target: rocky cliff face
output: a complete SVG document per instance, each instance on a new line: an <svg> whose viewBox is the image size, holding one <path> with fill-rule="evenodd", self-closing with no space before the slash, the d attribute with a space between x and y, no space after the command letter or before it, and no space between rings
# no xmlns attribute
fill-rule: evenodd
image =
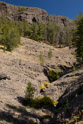
<svg viewBox="0 0 83 124"><path fill-rule="evenodd" d="M56 24L57 25L64 26L62 27L67 26L73 26L73 21L70 19L66 17L62 16L52 15L48 15L48 13L46 11L39 8L30 7L26 7L16 6L9 4L3 3L5 2L0 2L0 16L4 15L5 16L9 19L12 20L17 21L21 20L20 21L26 20L30 23L34 22L41 23L45 23L49 21L51 21L51 22Z"/></svg>

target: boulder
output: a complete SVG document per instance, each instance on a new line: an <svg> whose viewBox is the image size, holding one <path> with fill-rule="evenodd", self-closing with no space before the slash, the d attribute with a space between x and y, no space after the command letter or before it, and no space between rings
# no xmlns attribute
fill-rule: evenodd
<svg viewBox="0 0 83 124"><path fill-rule="evenodd" d="M10 80L10 76L9 78L6 74L2 73L0 75L0 80L6 80L6 79Z"/></svg>

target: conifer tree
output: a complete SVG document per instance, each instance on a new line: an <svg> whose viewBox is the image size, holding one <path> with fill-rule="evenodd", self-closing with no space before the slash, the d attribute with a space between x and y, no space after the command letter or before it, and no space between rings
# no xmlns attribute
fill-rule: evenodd
<svg viewBox="0 0 83 124"><path fill-rule="evenodd" d="M81 15L81 17L80 15L78 19L77 17L76 24L77 26L74 33L73 40L73 44L76 48L76 55L77 59L79 62L83 62L83 15Z"/></svg>

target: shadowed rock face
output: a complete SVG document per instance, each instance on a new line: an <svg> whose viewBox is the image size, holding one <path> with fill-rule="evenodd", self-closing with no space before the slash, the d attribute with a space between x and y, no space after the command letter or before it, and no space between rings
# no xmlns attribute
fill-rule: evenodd
<svg viewBox="0 0 83 124"><path fill-rule="evenodd" d="M0 13L4 11L5 12L7 12L7 7L5 3L1 3L0 1Z"/></svg>
<svg viewBox="0 0 83 124"><path fill-rule="evenodd" d="M30 23L34 22L41 23L45 23L49 21L51 21L51 22L56 24L57 25L64 26L62 27L67 26L73 26L73 21L70 19L64 16L50 15L48 15L48 13L46 11L39 8L31 7L26 7L16 6L9 4L3 3L5 2L0 2L0 16L4 15L5 16L9 19L12 20L17 21L21 20L20 21L26 20ZM19 9L21 9L24 8L26 9L19 11Z"/></svg>
<svg viewBox="0 0 83 124"><path fill-rule="evenodd" d="M70 19L64 16L51 15L48 15L48 19L50 19L47 21L52 21L54 23L58 25L65 26L73 26L73 21Z"/></svg>

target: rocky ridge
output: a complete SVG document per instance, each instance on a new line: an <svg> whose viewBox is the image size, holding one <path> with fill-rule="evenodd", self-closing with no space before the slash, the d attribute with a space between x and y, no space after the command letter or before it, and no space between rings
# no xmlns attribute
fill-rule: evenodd
<svg viewBox="0 0 83 124"><path fill-rule="evenodd" d="M57 25L64 27L65 26L69 26L73 27L74 25L72 20L64 16L50 15L48 15L48 13L46 11L39 8L31 7L25 7L17 6L5 3L6 2L0 2L0 16L4 16L3 15L7 17L9 19L15 21L19 21L19 20L21 21L26 20L30 23L32 24L32 22L43 23L47 23L48 21L52 21L51 22L56 24Z"/></svg>

